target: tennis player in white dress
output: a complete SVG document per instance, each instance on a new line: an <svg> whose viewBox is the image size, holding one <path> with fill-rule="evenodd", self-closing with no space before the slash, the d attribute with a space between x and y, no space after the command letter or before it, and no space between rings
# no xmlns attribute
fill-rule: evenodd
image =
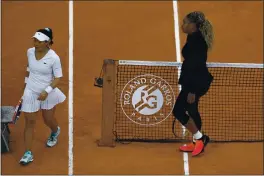
<svg viewBox="0 0 264 176"><path fill-rule="evenodd" d="M25 122L24 138L25 144L25 152L23 156L20 161L21 164L25 165L33 161L33 157L32 146L34 130L37 114L41 110L42 114L45 124L51 129L51 133L47 140L46 144L48 147L52 147L56 145L58 140L58 137L60 133L60 128L57 121L54 116L56 105L65 101L66 97L57 86L59 82L63 75L62 70L60 58L55 51L50 48L53 43L53 36L52 29L48 28L38 30L32 38L33 38L34 47L28 49L27 54L28 61L28 65L27 70L29 74L25 79L25 87L24 91L21 111L24 112Z"/></svg>

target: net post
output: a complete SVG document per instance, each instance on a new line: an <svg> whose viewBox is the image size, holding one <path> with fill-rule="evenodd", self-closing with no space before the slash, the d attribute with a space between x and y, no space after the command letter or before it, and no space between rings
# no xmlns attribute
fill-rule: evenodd
<svg viewBox="0 0 264 176"><path fill-rule="evenodd" d="M115 114L115 95L116 75L116 68L115 61L110 59L106 59L104 60L103 73L103 79L102 100L102 111L101 132L101 139L97 142L98 146L103 147L115 147L114 135L113 133Z"/></svg>

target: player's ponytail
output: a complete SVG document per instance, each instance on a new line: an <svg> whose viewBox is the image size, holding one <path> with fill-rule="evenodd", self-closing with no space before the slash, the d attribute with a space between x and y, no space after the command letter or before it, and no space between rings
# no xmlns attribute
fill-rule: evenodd
<svg viewBox="0 0 264 176"><path fill-rule="evenodd" d="M213 27L211 23L208 19L206 19L204 14L203 12L195 11L188 14L187 17L191 22L195 23L197 28L199 29L203 36L209 49L211 49L213 45L214 35L213 31Z"/></svg>
<svg viewBox="0 0 264 176"><path fill-rule="evenodd" d="M214 37L213 32L213 28L209 20L206 19L200 26L199 30L200 30L206 42L209 49L211 49L213 45L213 41Z"/></svg>
<svg viewBox="0 0 264 176"><path fill-rule="evenodd" d="M47 34L50 39L50 44L51 46L54 42L53 41L53 32L51 28L45 28L45 29L48 33Z"/></svg>

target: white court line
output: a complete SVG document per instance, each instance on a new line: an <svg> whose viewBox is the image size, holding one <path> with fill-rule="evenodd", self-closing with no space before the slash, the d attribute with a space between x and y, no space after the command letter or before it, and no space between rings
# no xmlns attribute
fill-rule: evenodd
<svg viewBox="0 0 264 176"><path fill-rule="evenodd" d="M181 62L181 58L180 41L179 29L180 30L179 24L178 9L178 5L176 0L173 0L173 4L174 18L174 24L175 40L176 50L177 62ZM184 175L189 175L189 166L188 157L188 153L184 152L183 151L184 168ZM184 126L182 126L183 130L183 136L186 130ZM180 75L180 69L178 69L178 79ZM179 84L179 90L181 90L181 86Z"/></svg>
<svg viewBox="0 0 264 176"><path fill-rule="evenodd" d="M69 138L68 159L68 175L73 175L73 1L69 1L69 96L68 110L69 114Z"/></svg>

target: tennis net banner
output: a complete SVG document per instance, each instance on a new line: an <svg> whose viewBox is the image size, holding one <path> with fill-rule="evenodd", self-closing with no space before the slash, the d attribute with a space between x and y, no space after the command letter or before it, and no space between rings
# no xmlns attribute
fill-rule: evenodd
<svg viewBox="0 0 264 176"><path fill-rule="evenodd" d="M176 100L181 88L178 82L181 67L181 63L174 62L141 61L121 60L105 60L103 67L103 109L101 141L101 145L114 145L115 142L129 142L133 141L152 142L174 142L186 140L190 140L192 136L186 130L174 117L172 112ZM263 64L239 63L207 63L209 70L214 77L213 82L207 94L202 97L199 102L199 111L202 118L202 131L210 136L212 142L255 142L264 141L263 92Z"/></svg>

